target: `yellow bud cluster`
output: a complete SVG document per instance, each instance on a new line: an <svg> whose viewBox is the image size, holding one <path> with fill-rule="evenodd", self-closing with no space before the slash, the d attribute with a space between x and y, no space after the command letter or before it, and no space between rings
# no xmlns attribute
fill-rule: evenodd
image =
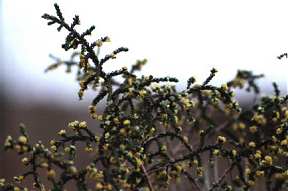
<svg viewBox="0 0 288 191"><path fill-rule="evenodd" d="M96 187L95 185L96 190L103 190L103 184L101 183L96 183Z"/></svg>
<svg viewBox="0 0 288 191"><path fill-rule="evenodd" d="M267 122L266 117L265 119L264 115L260 114L255 114L252 119L253 120L258 124L261 125L265 125Z"/></svg>
<svg viewBox="0 0 288 191"><path fill-rule="evenodd" d="M85 121L81 121L79 124L79 128L82 129L86 129L87 127L87 122Z"/></svg>
<svg viewBox="0 0 288 191"><path fill-rule="evenodd" d="M27 144L28 140L26 136L19 136L18 141L20 144Z"/></svg>
<svg viewBox="0 0 288 191"><path fill-rule="evenodd" d="M91 43L85 38L94 30L94 26L80 34L74 27L80 24L78 16L74 16L72 24L66 23L57 4L55 3L56 15L43 14L43 18L47 20L49 25L54 24L60 25L58 29L67 29L69 33L63 46L65 50L80 48L78 52L72 55L70 61L62 61L56 58L56 63L48 68L49 70L62 65L66 65L69 72L75 65L78 69L77 77L80 87L78 94L81 100L88 87L97 91L89 108L89 113L93 119L101 122L96 124L97 129L89 130L86 121L73 121L68 124L68 128L62 129L57 132L60 137L51 140L47 146L40 141L32 145L24 125L20 125L20 136L13 139L9 135L5 141L5 149L17 151L21 157L21 162L29 169L20 176L16 176L11 183L6 183L4 179L0 179L0 189L19 191L26 190L21 183L28 176L32 178L34 188L38 190L47 190L51 185L45 185L48 179L52 184L53 188L63 190L76 182L79 189L104 191L117 190L162 190L171 188L170 182L171 178L175 184L183 180L191 183L200 190L233 190L248 190L257 183L268 182L272 188L285 189L288 176L286 165L288 139L287 132L288 113L287 100L274 83L275 96L264 96L255 104L242 110L235 97L234 87L242 87L247 84L247 91L251 90L258 95L258 87L256 80L263 75L256 75L247 70L239 70L235 78L230 81L219 86L214 86L211 82L217 71L213 68L210 74L203 83L196 84L193 77L188 79L186 89L179 91L175 82L179 81L172 77L158 77L150 75L137 76L133 72L139 70L145 64L147 60L139 61L129 70L125 67L109 72L104 67L105 62L115 58L121 52L125 52L129 49L122 47L116 49L110 54L102 56L99 51L104 42L109 41L108 37L101 38ZM88 155L86 168L78 162L82 155ZM97 115L96 108L104 102L104 108ZM276 182L277 176L282 181ZM223 172L217 173L220 168Z"/></svg>
<svg viewBox="0 0 288 191"><path fill-rule="evenodd" d="M281 127L276 129L276 134L278 135L282 133L283 132L283 128Z"/></svg>
<svg viewBox="0 0 288 191"><path fill-rule="evenodd" d="M0 188L4 186L6 181L4 178L1 178L0 181Z"/></svg>
<svg viewBox="0 0 288 191"><path fill-rule="evenodd" d="M84 150L87 152L93 152L94 148L93 150L93 147L89 146L86 146Z"/></svg>
<svg viewBox="0 0 288 191"><path fill-rule="evenodd" d="M257 126L253 125L255 126L251 126L250 125L249 130L251 133L256 133L257 131Z"/></svg>
<svg viewBox="0 0 288 191"><path fill-rule="evenodd" d="M142 99L143 98L147 95L147 91L145 90L141 90L139 91L139 95Z"/></svg>
<svg viewBox="0 0 288 191"><path fill-rule="evenodd" d="M261 157L261 151L259 150L258 149L254 155L255 159L261 159L262 155Z"/></svg>
<svg viewBox="0 0 288 191"><path fill-rule="evenodd" d="M255 173L257 177L261 177L265 175L263 174L265 174L263 170L259 171L258 169L256 172L257 173Z"/></svg>
<svg viewBox="0 0 288 191"><path fill-rule="evenodd" d="M220 150L218 149L214 149L213 151L213 155L218 156L220 154Z"/></svg>
<svg viewBox="0 0 288 191"><path fill-rule="evenodd" d="M202 177L203 176L204 168L200 166L196 168L196 172L197 176Z"/></svg>
<svg viewBox="0 0 288 191"><path fill-rule="evenodd" d="M13 140L11 136L7 136L6 140L5 138L4 146L7 147L11 147L12 146L12 142Z"/></svg>
<svg viewBox="0 0 288 191"><path fill-rule="evenodd" d="M123 121L123 125L128 126L132 123L131 122L129 119L127 119Z"/></svg>
<svg viewBox="0 0 288 191"><path fill-rule="evenodd" d="M79 121L72 121L74 122L70 122L68 125L69 128L74 129L78 127L79 123Z"/></svg>
<svg viewBox="0 0 288 191"><path fill-rule="evenodd" d="M243 130L247 127L246 126L243 122L237 122L239 123L234 123L233 125L233 129L236 130Z"/></svg>
<svg viewBox="0 0 288 191"><path fill-rule="evenodd" d="M220 144L224 144L226 141L226 137L222 136L218 136L217 139L217 143Z"/></svg>
<svg viewBox="0 0 288 191"><path fill-rule="evenodd" d="M237 155L237 152L234 148L232 151L233 158L234 157L238 156Z"/></svg>
<svg viewBox="0 0 288 191"><path fill-rule="evenodd" d="M182 96L181 101L185 107L187 109L188 109L194 106L194 103L187 97L183 97Z"/></svg>
<svg viewBox="0 0 288 191"><path fill-rule="evenodd" d="M24 179L24 176L14 176L13 179L17 182L21 183Z"/></svg>
<svg viewBox="0 0 288 191"><path fill-rule="evenodd" d="M95 105L91 105L88 107L89 113L91 118L96 119L97 119L98 116L96 112L96 106Z"/></svg>
<svg viewBox="0 0 288 191"><path fill-rule="evenodd" d="M30 161L27 157L23 157L25 158L22 158L21 162L25 165L28 165Z"/></svg>
<svg viewBox="0 0 288 191"><path fill-rule="evenodd" d="M59 136L65 136L66 134L66 130L62 129L57 133Z"/></svg>
<svg viewBox="0 0 288 191"><path fill-rule="evenodd" d="M74 175L76 175L78 172L77 168L74 166L70 166L67 171L71 174Z"/></svg>
<svg viewBox="0 0 288 191"><path fill-rule="evenodd" d="M229 89L227 84L223 84L222 83L221 88L223 91L227 91Z"/></svg>
<svg viewBox="0 0 288 191"><path fill-rule="evenodd" d="M264 165L271 166L273 163L273 158L271 156L267 155L264 157L264 161L263 159L262 162Z"/></svg>
<svg viewBox="0 0 288 191"><path fill-rule="evenodd" d="M248 180L247 182L250 187L256 186L255 185L255 181L251 180Z"/></svg>
<svg viewBox="0 0 288 191"><path fill-rule="evenodd" d="M256 143L252 141L248 143L248 145L249 147L254 148L256 147Z"/></svg>
<svg viewBox="0 0 288 191"><path fill-rule="evenodd" d="M245 170L245 175L248 176L251 174L251 169L247 168Z"/></svg>
<svg viewBox="0 0 288 191"><path fill-rule="evenodd" d="M47 171L47 175L48 179L54 179L56 176L56 171L52 169L51 169Z"/></svg>

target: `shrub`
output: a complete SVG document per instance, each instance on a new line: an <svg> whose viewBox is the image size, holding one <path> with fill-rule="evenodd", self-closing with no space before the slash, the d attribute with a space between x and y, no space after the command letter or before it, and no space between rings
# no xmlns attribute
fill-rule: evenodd
<svg viewBox="0 0 288 191"><path fill-rule="evenodd" d="M58 138L53 138L48 145L41 142L31 143L24 125L20 125L20 135L17 139L8 136L5 142L5 150L13 150L23 157L21 161L28 169L10 182L0 178L0 190L28 190L26 178L32 177L34 189L55 191L67 189L67 184L73 183L77 189L82 191L89 190L162 190L171 189L177 185L180 190L247 190L264 189L274 191L288 189L288 172L287 168L288 156L288 109L287 104L288 96L281 96L277 85L273 83L275 95L263 97L249 109L243 109L235 99L234 92L236 88L251 91L255 94L259 94L260 90L256 81L264 75L254 75L251 71L239 70L235 78L219 87L209 84L218 71L212 68L210 74L204 82L198 82L192 77L188 79L186 88L179 91L174 87L178 80L172 77L139 76L134 74L146 64L147 60L138 60L130 69L124 68L110 72L103 71L104 64L129 49L122 47L117 49L100 59L99 52L101 46L110 41L109 37L103 37L90 43L86 38L95 30L93 25L81 34L76 30L76 26L80 24L79 16L74 16L72 24L68 24L64 18L57 4L55 4L56 16L45 14L41 17L48 21L48 25L58 25L57 31L64 29L69 33L62 47L67 51L72 49L77 52L72 54L70 61L64 61L55 57L56 63L48 67L46 71L52 70L62 65L66 66L69 73L72 67L78 68L77 76L80 86L78 94L80 99L88 88L95 90L96 95L89 107L90 116L98 122L90 129L85 121L73 121L57 133ZM77 164L76 159L85 157L90 159L89 165ZM96 111L100 102L105 105L103 112ZM83 150L88 154L83 153L77 154ZM95 128L99 129L96 133Z"/></svg>

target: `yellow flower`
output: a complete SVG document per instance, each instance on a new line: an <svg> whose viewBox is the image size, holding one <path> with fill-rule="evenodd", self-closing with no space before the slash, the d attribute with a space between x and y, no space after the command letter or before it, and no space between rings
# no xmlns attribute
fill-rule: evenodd
<svg viewBox="0 0 288 191"><path fill-rule="evenodd" d="M232 154L235 158L237 155L237 151L233 149L232 152Z"/></svg>
<svg viewBox="0 0 288 191"><path fill-rule="evenodd" d="M47 162L44 162L39 165L43 168L48 168L49 166Z"/></svg>
<svg viewBox="0 0 288 191"><path fill-rule="evenodd" d="M198 167L197 166L196 171L197 176L202 177L203 175L204 168L202 167Z"/></svg>
<svg viewBox="0 0 288 191"><path fill-rule="evenodd" d="M251 174L251 170L248 168L246 168L245 171L245 175L248 176Z"/></svg>
<svg viewBox="0 0 288 191"><path fill-rule="evenodd" d="M200 136L203 136L205 132L204 130L200 130L199 133Z"/></svg>
<svg viewBox="0 0 288 191"><path fill-rule="evenodd" d="M160 151L164 152L167 151L167 146L165 145L161 145L160 147Z"/></svg>
<svg viewBox="0 0 288 191"><path fill-rule="evenodd" d="M19 136L18 140L19 142L19 143L23 144L27 144L28 140L26 136Z"/></svg>
<svg viewBox="0 0 288 191"><path fill-rule="evenodd" d="M48 179L54 179L56 177L56 173L55 170L51 169L49 171L48 169L47 175Z"/></svg>
<svg viewBox="0 0 288 191"><path fill-rule="evenodd" d="M66 130L63 129L59 131L58 134L60 136L62 136L66 134Z"/></svg>
<svg viewBox="0 0 288 191"><path fill-rule="evenodd" d="M94 149L90 146L86 146L88 147L85 147L85 151L88 152L92 152L93 150Z"/></svg>
<svg viewBox="0 0 288 191"><path fill-rule="evenodd" d="M194 159L192 162L193 164L197 166L199 162L197 161L199 160Z"/></svg>
<svg viewBox="0 0 288 191"><path fill-rule="evenodd" d="M250 125L249 130L251 133L256 133L257 131L257 126L251 126Z"/></svg>
<svg viewBox="0 0 288 191"><path fill-rule="evenodd" d="M121 128L120 130L120 134L124 136L126 135L126 129L125 128Z"/></svg>
<svg viewBox="0 0 288 191"><path fill-rule="evenodd" d="M288 144L288 140L287 139L283 139L285 140L282 140L280 144L282 145L280 146L286 146Z"/></svg>
<svg viewBox="0 0 288 191"><path fill-rule="evenodd" d="M227 84L223 84L222 83L221 88L223 91L227 91L228 89L228 85Z"/></svg>
<svg viewBox="0 0 288 191"><path fill-rule="evenodd" d="M264 171L261 171L257 170L256 172L256 176L259 177L264 176Z"/></svg>
<svg viewBox="0 0 288 191"><path fill-rule="evenodd" d="M82 129L86 129L87 127L87 122L85 121L81 121L79 124L79 128Z"/></svg>
<svg viewBox="0 0 288 191"><path fill-rule="evenodd" d="M3 178L1 178L0 181L0 187L3 187L5 184L6 180Z"/></svg>
<svg viewBox="0 0 288 191"><path fill-rule="evenodd" d="M13 179L18 182L20 183L21 182L24 180L24 176L15 176Z"/></svg>
<svg viewBox="0 0 288 191"><path fill-rule="evenodd" d="M144 96L148 93L147 92L146 90L140 90L139 93L140 97L143 97L141 98L146 97Z"/></svg>
<svg viewBox="0 0 288 191"><path fill-rule="evenodd" d="M182 172L183 169L181 165L176 165L175 167L177 172Z"/></svg>
<svg viewBox="0 0 288 191"><path fill-rule="evenodd" d="M178 116L175 115L174 118L175 123L178 124L179 120Z"/></svg>
<svg viewBox="0 0 288 191"><path fill-rule="evenodd" d="M98 190L102 190L103 188L103 187L102 183L97 183L95 187L97 191Z"/></svg>
<svg viewBox="0 0 288 191"><path fill-rule="evenodd" d="M106 187L106 190L110 191L110 190L114 189L113 188L111 184L108 184L104 187Z"/></svg>
<svg viewBox="0 0 288 191"><path fill-rule="evenodd" d="M269 166L271 166L273 162L273 161L272 157L267 155L267 156L264 157L264 159L263 163Z"/></svg>
<svg viewBox="0 0 288 191"><path fill-rule="evenodd" d="M57 151L57 147L54 145L53 144L50 148L52 152L56 152Z"/></svg>
<svg viewBox="0 0 288 191"><path fill-rule="evenodd" d="M27 157L23 157L25 158L22 158L21 162L25 165L27 165L29 163L29 159Z"/></svg>
<svg viewBox="0 0 288 191"><path fill-rule="evenodd" d="M108 133L107 131L104 135L105 140L106 139L109 139L110 135L109 131Z"/></svg>
<svg viewBox="0 0 288 191"><path fill-rule="evenodd" d="M226 137L222 136L218 136L217 139L217 143L222 144L226 142Z"/></svg>
<svg viewBox="0 0 288 191"><path fill-rule="evenodd" d="M11 143L12 141L13 140L11 136L7 136L6 140L5 138L4 146L7 147L13 146L12 145Z"/></svg>
<svg viewBox="0 0 288 191"><path fill-rule="evenodd" d="M144 163L140 160L142 159L137 158L135 159L136 163L136 166L139 167Z"/></svg>
<svg viewBox="0 0 288 191"><path fill-rule="evenodd" d="M95 114L96 112L96 106L95 105L91 105L87 108L89 109L89 113L91 114Z"/></svg>
<svg viewBox="0 0 288 191"><path fill-rule="evenodd" d="M261 159L261 151L259 150L258 149L254 155L255 159Z"/></svg>
<svg viewBox="0 0 288 191"><path fill-rule="evenodd" d="M133 157L133 155L131 151L130 150L127 154L128 157L131 158Z"/></svg>
<svg viewBox="0 0 288 191"><path fill-rule="evenodd" d="M282 133L283 132L283 128L277 128L276 131L277 136L278 135Z"/></svg>
<svg viewBox="0 0 288 191"><path fill-rule="evenodd" d="M69 153L71 150L71 148L69 147L65 147L64 150L65 153Z"/></svg>
<svg viewBox="0 0 288 191"><path fill-rule="evenodd" d="M75 166L71 166L68 168L68 172L74 175L78 172L77 168Z"/></svg>
<svg viewBox="0 0 288 191"><path fill-rule="evenodd" d="M248 145L249 147L254 148L256 147L256 143L252 141L248 143Z"/></svg>
<svg viewBox="0 0 288 191"><path fill-rule="evenodd" d="M214 151L213 149L213 155L218 156L220 152L220 150L219 149L215 149Z"/></svg>
<svg viewBox="0 0 288 191"><path fill-rule="evenodd" d="M50 140L49 144L52 146L53 145L55 145L56 141L54 140Z"/></svg>
<svg viewBox="0 0 288 191"><path fill-rule="evenodd" d="M267 121L265 117L263 116L265 115L260 114L256 114L253 116L253 120L259 124L261 125L265 125Z"/></svg>
<svg viewBox="0 0 288 191"><path fill-rule="evenodd" d="M247 182L250 187L251 185L251 187L255 185L255 181L251 180L247 180L249 181Z"/></svg>
<svg viewBox="0 0 288 191"><path fill-rule="evenodd" d="M79 121L72 121L74 122L70 122L68 125L69 128L74 129L79 125Z"/></svg>
<svg viewBox="0 0 288 191"><path fill-rule="evenodd" d="M127 126L130 125L131 121L128 119L127 119L123 121L123 125Z"/></svg>
<svg viewBox="0 0 288 191"><path fill-rule="evenodd" d="M238 125L238 127L241 131L242 130L246 128L246 125L242 122L241 121Z"/></svg>

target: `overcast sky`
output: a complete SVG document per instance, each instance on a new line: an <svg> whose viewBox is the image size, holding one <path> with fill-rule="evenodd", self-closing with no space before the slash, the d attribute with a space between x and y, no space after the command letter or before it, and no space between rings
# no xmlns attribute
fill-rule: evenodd
<svg viewBox="0 0 288 191"><path fill-rule="evenodd" d="M243 0L239 1L227 0L194 0L182 0L166 1L148 0L143 1L133 0L93 0L87 1L57 0L67 21L71 21L75 13L80 15L83 27L79 29L85 29L91 25L95 25L96 29L92 40L107 35L113 40L103 51L108 53L117 47L126 46L131 50L120 55L106 66L107 70L124 66L130 66L137 59L148 58L148 64L142 73L163 76L168 75L178 77L184 84L189 77L193 75L200 81L208 75L210 69L214 67L220 70L215 82L220 84L232 78L238 69L245 69L252 70L256 73L264 73L267 77L266 82L275 81L281 84L281 88L287 91L287 80L288 59L278 60L277 56L288 51L288 27L287 23L288 15L288 1ZM74 77L64 74L64 69L44 75L44 68L53 61L48 57L49 53L66 58L71 55L60 48L66 33L58 33L55 27L48 27L41 17L43 13L55 13L53 6L54 1L46 0L3 0L1 6L1 44L2 48L1 59L1 70L5 71L6 85L11 93L18 95L24 95L40 101L43 97L50 100L77 99L77 86L74 81Z"/></svg>

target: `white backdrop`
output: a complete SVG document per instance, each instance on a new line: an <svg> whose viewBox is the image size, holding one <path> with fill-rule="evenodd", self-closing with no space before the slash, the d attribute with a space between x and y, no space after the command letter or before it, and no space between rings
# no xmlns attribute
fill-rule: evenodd
<svg viewBox="0 0 288 191"><path fill-rule="evenodd" d="M135 0L93 0L87 1L57 0L66 19L71 21L74 14L79 14L83 29L93 24L96 26L95 39L101 36L107 35L111 37L112 41L104 50L108 52L120 46L127 46L131 51L120 55L106 66L107 69L129 66L137 59L148 58L148 63L142 73L163 76L171 75L179 78L184 83L192 75L201 80L209 75L209 71L213 66L220 71L215 82L220 84L233 77L238 69L245 69L252 70L256 73L264 73L268 78L262 82L269 90L271 86L268 82L275 81L281 84L281 88L287 92L287 78L288 59L278 60L277 56L288 51L288 1L267 0L243 0L239 1L229 0L177 0L172 1L150 0L141 1ZM66 34L57 32L55 27L47 26L46 21L40 18L43 13L55 13L53 6L54 1L46 0L3 0L1 7L1 41L3 49L1 55L1 70L4 70L6 79L5 84L12 96L33 97L34 101L48 98L47 100L77 99L77 86L74 82L74 77L64 74L64 69L44 75L43 70L52 60L47 57L49 53L68 58L69 54L60 48Z"/></svg>

